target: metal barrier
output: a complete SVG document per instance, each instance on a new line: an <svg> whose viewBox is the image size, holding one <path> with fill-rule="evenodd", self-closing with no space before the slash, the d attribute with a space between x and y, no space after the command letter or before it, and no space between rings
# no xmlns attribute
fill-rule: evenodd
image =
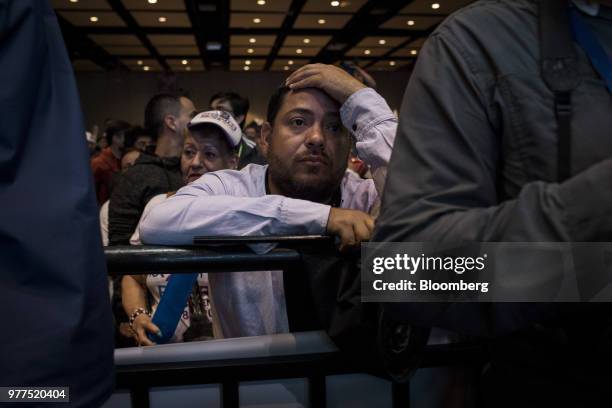
<svg viewBox="0 0 612 408"><path fill-rule="evenodd" d="M115 353L116 371L116 389L129 389L133 408L149 407L149 388L159 386L209 384L221 384L221 399L223 408L234 408L239 406L239 383L246 381L297 378L306 378L308 382L308 399L311 407L326 407L326 376L353 373L380 375L343 356L323 331L268 336L155 346L143 348L117 349ZM109 274L115 276L154 272L191 273L195 270L211 273L265 270L286 270L300 261L299 248L278 248L264 254L255 254L247 248L235 245L244 242L237 238L228 238L223 243L232 245L219 247L158 247L146 246L110 247L105 250ZM479 344L446 344L427 346L423 352L421 367L432 367L456 365L474 365L484 361L484 351ZM394 384L392 388L393 407L410 407L409 384ZM273 236L264 242L295 242L296 238L275 240ZM200 242L209 244L212 239L203 237ZM311 242L318 238L309 236ZM259 239L248 243L263 242Z"/></svg>

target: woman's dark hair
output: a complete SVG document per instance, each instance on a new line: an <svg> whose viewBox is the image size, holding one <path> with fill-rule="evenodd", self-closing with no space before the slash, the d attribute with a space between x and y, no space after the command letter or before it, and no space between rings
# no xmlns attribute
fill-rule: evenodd
<svg viewBox="0 0 612 408"><path fill-rule="evenodd" d="M288 94L291 89L288 87L283 85L276 90L271 96L268 104L267 117L267 121L272 125L284 101L285 96Z"/></svg>

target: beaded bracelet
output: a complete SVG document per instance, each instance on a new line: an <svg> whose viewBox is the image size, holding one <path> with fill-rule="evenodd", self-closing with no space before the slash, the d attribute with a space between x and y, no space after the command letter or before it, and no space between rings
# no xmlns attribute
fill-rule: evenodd
<svg viewBox="0 0 612 408"><path fill-rule="evenodd" d="M136 318L142 314L146 314L147 316L151 317L151 313L145 309L141 307L139 307L132 312L129 318L129 325L133 330L133 324Z"/></svg>

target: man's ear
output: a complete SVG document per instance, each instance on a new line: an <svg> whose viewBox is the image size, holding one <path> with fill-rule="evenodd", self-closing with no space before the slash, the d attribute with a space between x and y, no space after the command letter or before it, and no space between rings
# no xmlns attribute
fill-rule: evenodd
<svg viewBox="0 0 612 408"><path fill-rule="evenodd" d="M164 123L166 127L170 129L174 132L176 132L177 128L176 123L176 118L172 115L169 114L164 116Z"/></svg>
<svg viewBox="0 0 612 408"><path fill-rule="evenodd" d="M263 155L267 157L270 144L272 135L272 129L273 131L272 125L268 122L263 122L261 126L260 146L262 151Z"/></svg>

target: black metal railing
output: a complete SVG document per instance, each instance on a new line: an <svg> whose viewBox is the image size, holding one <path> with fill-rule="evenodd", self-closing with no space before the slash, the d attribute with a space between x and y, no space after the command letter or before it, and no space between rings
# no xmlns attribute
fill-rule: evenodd
<svg viewBox="0 0 612 408"><path fill-rule="evenodd" d="M210 384L221 384L222 407L234 408L239 406L238 383L248 381L295 378L308 378L308 399L311 407L326 407L326 376L353 373L381 374L361 365L354 359L348 359L333 347L327 347L322 351L262 357L225 358L175 362L169 361L140 364L131 361L128 365L120 362L116 366L116 388L130 390L133 408L149 408L149 388L159 386ZM222 246L169 247L143 246L110 247L105 250L109 275L115 276L138 274L145 272L191 273L195 270L210 273L267 270L290 270L301 261L300 244L310 244L327 238L308 237L304 242L295 237L276 237L246 241L231 237L216 239L202 237L198 242L206 245L222 243ZM461 365L475 366L485 362L485 352L480 344L446 344L427 346L423 349L419 367L431 367ZM409 407L410 388L408 383L400 384L394 383L392 390L393 407ZM281 242L291 247L276 248L264 254L256 254L240 244L250 244L263 242ZM296 339L303 334L295 333Z"/></svg>

